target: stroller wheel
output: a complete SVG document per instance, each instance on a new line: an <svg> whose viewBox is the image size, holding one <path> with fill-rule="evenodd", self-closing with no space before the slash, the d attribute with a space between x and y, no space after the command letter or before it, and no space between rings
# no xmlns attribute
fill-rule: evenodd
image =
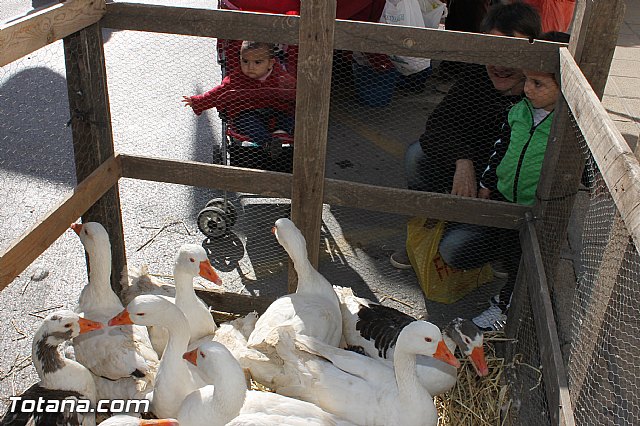
<svg viewBox="0 0 640 426"><path fill-rule="evenodd" d="M237 217L237 213L233 203L227 200L226 205L226 209L224 200L220 198L215 198L217 199L212 199L206 204L205 208L211 207L215 207L225 212L226 214L226 220L229 227L232 227L236 223Z"/></svg>
<svg viewBox="0 0 640 426"><path fill-rule="evenodd" d="M200 211L197 218L197 224L200 231L208 237L213 238L222 236L227 233L228 229L226 214L222 209L215 207L206 207Z"/></svg>

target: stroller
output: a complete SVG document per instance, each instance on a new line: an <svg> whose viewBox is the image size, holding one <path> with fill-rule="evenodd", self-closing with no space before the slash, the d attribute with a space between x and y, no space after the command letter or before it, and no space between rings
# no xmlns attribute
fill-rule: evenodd
<svg viewBox="0 0 640 426"><path fill-rule="evenodd" d="M219 114L222 121L223 140L219 149L214 152L214 162L219 164L291 173L293 158L293 136L285 132L273 132L274 142L279 141L281 145L280 155L276 158L271 158L262 147L250 140L248 136L239 131L227 111L220 110ZM222 198L211 199L197 215L197 225L200 231L209 238L221 237L227 234L236 221L237 213L233 203L229 201L225 190ZM222 9L295 15L299 14L301 0L232 0L219 0L218 8ZM337 0L337 18L374 22L378 21L386 0ZM217 60L221 68L223 78L232 71L240 68L239 54L242 41L219 39L217 43ZM298 47L294 45L277 45L276 66L281 66L289 73L295 76L297 69ZM277 130L271 127L271 131Z"/></svg>

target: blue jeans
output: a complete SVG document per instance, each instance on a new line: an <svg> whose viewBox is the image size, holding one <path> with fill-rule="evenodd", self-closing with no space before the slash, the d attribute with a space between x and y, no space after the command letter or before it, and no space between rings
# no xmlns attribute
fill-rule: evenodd
<svg viewBox="0 0 640 426"><path fill-rule="evenodd" d="M513 230L509 230L462 223L448 222L439 245L439 251L442 258L446 263L454 268L465 270L478 268L489 262L501 260L506 270L509 274L509 278L500 293L500 307L504 310L509 300L515 284L521 251L518 232ZM439 163L424 153L419 142L415 142L409 146L405 154L405 170L408 189L431 192L448 193L455 170L455 163L452 172L450 166Z"/></svg>
<svg viewBox="0 0 640 426"><path fill-rule="evenodd" d="M237 115L232 122L237 132L249 138L254 143L260 146L266 146L272 141L272 132L276 130L285 130L288 134L293 135L294 125L294 117L290 116L283 112L275 109L266 108L264 109L246 110Z"/></svg>

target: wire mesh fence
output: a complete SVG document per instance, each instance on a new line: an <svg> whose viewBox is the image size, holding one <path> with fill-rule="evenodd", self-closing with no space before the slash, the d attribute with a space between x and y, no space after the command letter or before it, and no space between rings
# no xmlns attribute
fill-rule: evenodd
<svg viewBox="0 0 640 426"><path fill-rule="evenodd" d="M104 29L103 39L115 151L120 153L291 172L296 120L310 120L314 117L294 117L296 46L258 44L244 48L240 41ZM389 57L368 52L334 51L326 177L387 187L453 193L460 158L471 161L470 178L476 191L512 108L523 99L524 75L514 68L453 63L434 58L412 73L401 73ZM146 265L160 279L170 279L175 252L183 242L201 243L223 279L225 291L275 298L287 291L287 255L269 232L277 218L290 215L289 199L126 179L119 182L127 259L132 266ZM582 252L572 313L570 377L577 418L584 424L637 424L637 373L634 368L636 355L638 254L616 216L614 206L594 164L588 161L584 184L589 194L589 207L580 246L568 245L568 252ZM353 287L357 294L443 325L456 316L471 318L494 307L501 288L515 280L516 271L511 265L520 253L510 249L515 233L496 229L480 235L458 259L447 261L440 246L432 247L433 272L445 277L464 272L473 274L447 304L424 292L407 250L410 232L432 233L435 224L400 215L324 204L323 208L319 270L335 285ZM1 248L5 248L52 207L76 184L64 63L63 42L58 42L0 69L0 111L2 115L1 198L0 217L4 223ZM26 310L36 317L58 305L73 308L78 293L86 281L82 251L75 236L66 233L0 296L9 310L3 310L1 319L15 327L4 330L0 388L3 398L18 393L35 380L35 372L28 366L29 338L38 321L22 319ZM513 424L550 423L532 308L526 302L511 364ZM561 201L549 221L568 220L571 212ZM541 240L561 246L556 234L542 227ZM602 314L594 317L593 303L603 304ZM446 235L458 227L450 222L442 231ZM599 266L606 260L615 264L605 271ZM600 283L603 279L610 282L603 296ZM211 93L212 88L226 85L226 90ZM564 158L567 162L582 162L582 158ZM586 345L588 351L578 351L576 344ZM584 330L596 320L602 325ZM404 254L392 264L389 257ZM609 242L613 236L618 244L612 247ZM71 119L82 119L72 110ZM210 93L195 100L192 95Z"/></svg>

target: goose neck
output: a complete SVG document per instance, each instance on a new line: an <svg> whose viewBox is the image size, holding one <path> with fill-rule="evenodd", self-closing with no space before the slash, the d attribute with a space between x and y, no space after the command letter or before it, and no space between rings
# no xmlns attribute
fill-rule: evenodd
<svg viewBox="0 0 640 426"><path fill-rule="evenodd" d="M397 348L394 354L394 367L399 397L403 404L403 424L411 425L429 424L436 424L427 422L434 420L437 422L437 413L431 397L426 389L421 385L417 375L416 364L416 354L408 353Z"/></svg>
<svg viewBox="0 0 640 426"><path fill-rule="evenodd" d="M174 271L174 280L176 292L176 300L180 299L181 300L189 302L194 302L198 299L193 288L193 277L188 274L182 272Z"/></svg>

